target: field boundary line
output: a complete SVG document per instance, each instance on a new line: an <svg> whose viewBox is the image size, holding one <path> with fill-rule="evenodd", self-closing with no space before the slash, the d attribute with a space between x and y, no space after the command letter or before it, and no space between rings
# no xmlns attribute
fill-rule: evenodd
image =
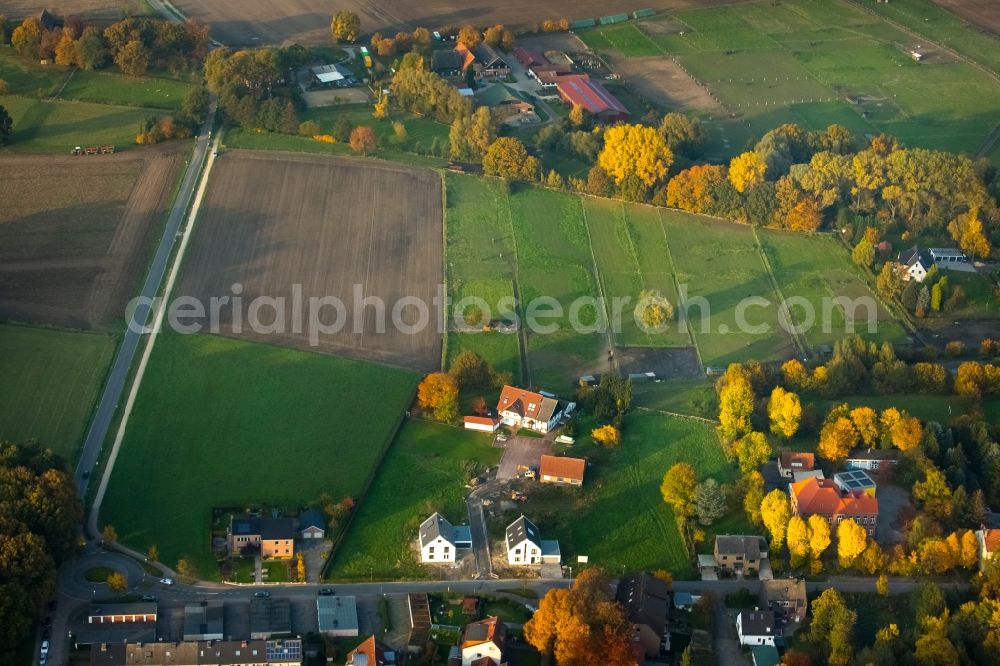
<svg viewBox="0 0 1000 666"><path fill-rule="evenodd" d="M642 406L637 406L634 408L638 411L642 411L652 413L656 413L672 417L686 419L701 422L715 426L719 425L719 421L698 416Z"/></svg>
<svg viewBox="0 0 1000 666"><path fill-rule="evenodd" d="M87 526L94 536L98 533L97 527L100 510L126 430L130 416L136 400L143 377L165 317L169 298L178 274L188 244L190 240L201 204L206 192L209 178L221 138L221 134L217 134L206 160L195 196L188 215L188 220L170 270L150 333L132 383L108 460L106 465L91 509Z"/></svg>
<svg viewBox="0 0 1000 666"><path fill-rule="evenodd" d="M788 323L792 324L791 317L791 313L787 305L787 302L778 284L771 265L766 253L760 241L756 226L750 224L756 248L760 256L773 290L781 302L780 308L784 310ZM810 348L806 342L793 324L787 332L798 349L803 358L808 357Z"/></svg>
<svg viewBox="0 0 1000 666"><path fill-rule="evenodd" d="M693 328L687 320L686 315L686 303L680 288L680 284L677 274L677 268L673 258L667 233L659 208L657 208L657 216L659 224L664 241L667 257L671 266L671 276L678 296L679 320L682 313L684 316L684 325L692 346L694 347L698 362L703 372L705 371L705 366Z"/></svg>
<svg viewBox="0 0 1000 666"><path fill-rule="evenodd" d="M510 201L509 186L505 181L502 194L507 205L508 219L511 235L513 262L511 275L513 295L515 302L515 308L521 320L518 324L518 338L521 360L522 383L527 386L532 386L531 372L527 340L527 335L524 329L523 315L520 291L519 270L519 259L517 247L516 232L513 221L513 214Z"/></svg>
<svg viewBox="0 0 1000 666"><path fill-rule="evenodd" d="M442 223L442 292L443 302L447 303L449 290L448 261L447 253L448 237L447 192L447 184L443 173L438 171L441 187ZM449 347L448 341L449 335L449 321L451 317L450 308L446 307L442 309L443 318L442 329L441 371L446 372Z"/></svg>
<svg viewBox="0 0 1000 666"><path fill-rule="evenodd" d="M618 366L616 357L613 352L616 345L610 319L610 315L602 276L596 260L596 254L594 251L592 237L589 227L589 221L586 211L586 203L582 198L576 197L580 204L583 218L584 227L587 235L588 243L588 247L591 256L595 280L603 307L606 324L606 334L607 341L610 346L611 369L616 370Z"/></svg>

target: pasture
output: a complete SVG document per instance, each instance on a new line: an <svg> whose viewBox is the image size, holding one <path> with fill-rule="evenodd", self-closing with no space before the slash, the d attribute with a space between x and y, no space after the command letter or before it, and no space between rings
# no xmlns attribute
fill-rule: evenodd
<svg viewBox="0 0 1000 666"><path fill-rule="evenodd" d="M0 440L21 443L34 439L72 463L85 431L115 347L115 339L110 335L11 325L0 325L0 374L4 379L0 386Z"/></svg>
<svg viewBox="0 0 1000 666"><path fill-rule="evenodd" d="M136 293L154 243L158 240L179 172L183 155L175 149L148 148L115 155L52 158L39 156L0 157L0 198L5 204L0 210L0 319L84 329L119 329L123 321L126 303Z"/></svg>
<svg viewBox="0 0 1000 666"><path fill-rule="evenodd" d="M5 144L4 151L56 154L68 154L75 146L114 145L119 148L135 145L136 129L139 123L156 112L151 110L75 101L50 101L25 96L8 95L0 97L0 105L6 108L12 118L13 132Z"/></svg>
<svg viewBox="0 0 1000 666"><path fill-rule="evenodd" d="M369 492L361 502L355 519L337 550L330 574L334 580L365 580L374 573L383 580L425 578L429 572L421 565L414 546L420 523L437 510L456 524L468 524L468 515L464 499L467 477L466 466L490 467L499 464L502 449L492 448L489 435L420 420L406 420L376 476Z"/></svg>
<svg viewBox="0 0 1000 666"><path fill-rule="evenodd" d="M293 509L318 500L324 492L337 499L360 494L395 426L412 399L419 376L410 372L324 355L208 335L182 335L168 331L159 337L141 388L103 506L101 521L114 526L123 542L142 551L156 543L163 561L173 566L181 556L190 559L204 578L217 576L210 549L209 534L212 507L267 503Z"/></svg>
<svg viewBox="0 0 1000 666"><path fill-rule="evenodd" d="M810 345L831 345L853 332L873 341L904 342L907 336L905 331L895 318L875 296L861 277L848 252L835 238L826 235L810 236L801 233L762 229L758 234L776 280L786 302L799 303L789 307L793 325L805 328L804 334ZM842 306L832 300L838 298L856 299L861 306L849 317ZM805 326L811 317L815 317L813 325ZM875 330L869 330L869 316Z"/></svg>
<svg viewBox="0 0 1000 666"><path fill-rule="evenodd" d="M212 298L232 295L232 284L242 285L242 304L221 309L218 330L223 334L424 370L440 367L442 317L434 303L442 273L441 186L437 173L384 163L233 151L218 159L176 294L193 296L208 304ZM262 314L252 319L256 306Z"/></svg>
<svg viewBox="0 0 1000 666"><path fill-rule="evenodd" d="M107 72L78 70L71 74L67 83L59 95L60 99L92 102L175 111L179 110L184 97L193 86L188 83L172 79L151 76L134 78L124 76L116 72Z"/></svg>
<svg viewBox="0 0 1000 666"><path fill-rule="evenodd" d="M635 411L626 418L621 447L612 452L590 444L576 444L566 453L590 457L594 463L588 470L582 491L550 489L530 493L522 511L534 519L545 538L559 539L564 561L573 563L578 555L589 555L590 563L610 571L669 569L678 578L691 577L695 572L675 524L672 512L662 499L659 488L664 473L676 462L687 462L694 467L700 481L710 477L722 483L732 481L736 471L726 459L716 434L710 425L654 413Z"/></svg>
<svg viewBox="0 0 1000 666"><path fill-rule="evenodd" d="M742 150L750 139L783 122L796 122L815 130L837 121L860 133L886 132L900 137L907 145L975 153L992 129L1000 109L1000 84L987 73L926 40L934 38L997 71L998 39L976 30L924 0L915 0L871 8L871 12L844 0L788 0L778 3L757 0L731 5L682 9L641 22L594 28L580 35L590 47L646 62L655 56L677 60L686 72L702 83L727 111L737 114L737 119L711 120L712 139L709 154L722 158ZM925 58L915 63L909 53L919 45ZM636 75L637 64L628 64L622 71ZM904 23L904 30L886 21L883 17ZM692 102L688 109L698 111L705 107ZM670 78L662 77L662 86L672 86Z"/></svg>

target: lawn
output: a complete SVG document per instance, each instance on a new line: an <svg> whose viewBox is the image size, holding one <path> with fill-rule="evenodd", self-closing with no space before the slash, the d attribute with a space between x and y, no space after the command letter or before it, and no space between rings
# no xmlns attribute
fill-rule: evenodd
<svg viewBox="0 0 1000 666"><path fill-rule="evenodd" d="M503 372L508 371L512 373L515 384L520 380L520 355L518 345L518 338L516 334L492 332L486 333L462 333L450 332L448 336L448 365L461 351L469 350L478 354L488 361L498 371Z"/></svg>
<svg viewBox="0 0 1000 666"><path fill-rule="evenodd" d="M712 419L716 419L718 415L718 398L713 383L707 380L681 381L683 380L644 384L636 384L633 389L634 406Z"/></svg>
<svg viewBox="0 0 1000 666"><path fill-rule="evenodd" d="M142 551L156 543L163 561L173 566L181 556L189 559L204 578L218 576L208 543L212 507L269 504L293 509L317 500L325 493L336 499L361 494L397 421L411 401L418 377L410 372L323 355L205 335L186 336L168 332L160 335L138 397L103 507L102 523L114 525L122 541Z"/></svg>
<svg viewBox="0 0 1000 666"><path fill-rule="evenodd" d="M152 110L74 101L47 101L22 96L8 95L0 97L0 105L4 106L10 114L13 122L13 133L6 144L7 149L17 152L68 153L76 146L95 146L113 144L119 149L134 145L138 123L157 112Z"/></svg>
<svg viewBox="0 0 1000 666"><path fill-rule="evenodd" d="M880 303L862 279L847 250L833 237L826 235L806 235L801 233L766 230L759 230L758 235L782 294L789 303L792 323L805 329L804 334L810 345L832 345L844 336L855 332L869 340L899 342L906 340L906 332L891 313ZM847 318L843 305L836 304L833 299L847 298L858 305L853 317ZM815 323L807 325L812 317Z"/></svg>
<svg viewBox="0 0 1000 666"><path fill-rule="evenodd" d="M853 395L832 400L809 394L803 397L803 404L815 404L820 414L825 414L835 405L846 403L852 407L867 406L879 411L892 407L906 411L912 415L924 420L931 420L946 424L954 417L968 412L969 406L965 400L955 395L925 394L859 395ZM987 397L983 403L983 408L988 420L995 420L1000 414L1000 397Z"/></svg>
<svg viewBox="0 0 1000 666"><path fill-rule="evenodd" d="M115 348L115 337L105 334L30 327L0 324L0 374L4 379L0 388L0 440L19 442L35 439L72 463L83 437Z"/></svg>
<svg viewBox="0 0 1000 666"><path fill-rule="evenodd" d="M578 555L587 555L590 563L614 573L625 567L629 570L669 569L679 578L693 576L694 568L678 533L672 512L663 501L659 488L664 473L676 462L687 462L694 466L700 479L711 477L723 482L732 481L736 470L726 459L713 427L690 420L637 411L627 416L620 449L610 452L585 444L574 445L568 454L592 457L593 464L588 470L583 491L554 489L530 494L522 510L537 522L544 537L559 539L564 562L575 562Z"/></svg>
<svg viewBox="0 0 1000 666"><path fill-rule="evenodd" d="M262 568L264 575L264 580L273 583L281 583L289 581L289 568L290 564L288 560L267 560L262 563Z"/></svg>
<svg viewBox="0 0 1000 666"><path fill-rule="evenodd" d="M681 288L687 290L685 301L691 331L699 348L703 363L708 366L724 366L731 362L752 359L764 361L786 359L792 350L789 335L780 326L778 317L779 299L774 292L749 226L715 221L692 215L666 210L660 212L666 229L668 243Z"/></svg>
<svg viewBox="0 0 1000 666"><path fill-rule="evenodd" d="M124 77L119 73L86 71L81 70L73 73L65 87L60 94L61 99L122 105L176 111L180 109L184 96L194 87L190 84L179 80L148 76L139 78Z"/></svg>
<svg viewBox="0 0 1000 666"><path fill-rule="evenodd" d="M466 476L464 468L470 461L482 466L493 466L499 463L502 451L491 447L490 435L423 421L411 420L405 422L376 476L368 495L360 503L356 517L336 552L330 576L337 580L361 580L373 575L382 579L414 579L427 577L430 573L418 562L414 546L420 523L437 510L457 525L469 522L464 500Z"/></svg>

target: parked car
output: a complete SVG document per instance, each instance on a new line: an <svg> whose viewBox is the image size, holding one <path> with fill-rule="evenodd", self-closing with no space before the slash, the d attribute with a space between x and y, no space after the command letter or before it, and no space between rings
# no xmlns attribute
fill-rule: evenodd
<svg viewBox="0 0 1000 666"><path fill-rule="evenodd" d="M270 596L270 592L261 590L262 591L256 591L253 596L259 598L266 598Z"/></svg>
<svg viewBox="0 0 1000 666"><path fill-rule="evenodd" d="M43 640L41 644L41 655L43 655L44 656L48 654L49 650L49 641L47 640Z"/></svg>
<svg viewBox="0 0 1000 666"><path fill-rule="evenodd" d="M319 595L324 596L330 596L334 594L334 590L331 588L321 588L318 592Z"/></svg>
<svg viewBox="0 0 1000 666"><path fill-rule="evenodd" d="M170 578L163 578L159 580L160 584L169 586L174 584L174 580Z"/></svg>
<svg viewBox="0 0 1000 666"><path fill-rule="evenodd" d="M153 595L143 595L141 598L142 601L147 602L156 602L157 598Z"/></svg>

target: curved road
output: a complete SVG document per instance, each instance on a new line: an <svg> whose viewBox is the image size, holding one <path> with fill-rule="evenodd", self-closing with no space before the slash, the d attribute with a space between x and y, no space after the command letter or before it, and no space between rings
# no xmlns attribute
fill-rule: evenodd
<svg viewBox="0 0 1000 666"><path fill-rule="evenodd" d="M150 320L152 309L148 306L140 306L131 319L138 325L128 327L120 344L99 401L93 415L74 475L78 495L82 498L86 496L91 474L99 461L101 451L124 390L144 330ZM199 174L209 153L216 106L216 102L213 96L207 117L196 139L194 150L183 177L163 234L139 295L149 303L156 297L164 278L181 225L196 188Z"/></svg>

